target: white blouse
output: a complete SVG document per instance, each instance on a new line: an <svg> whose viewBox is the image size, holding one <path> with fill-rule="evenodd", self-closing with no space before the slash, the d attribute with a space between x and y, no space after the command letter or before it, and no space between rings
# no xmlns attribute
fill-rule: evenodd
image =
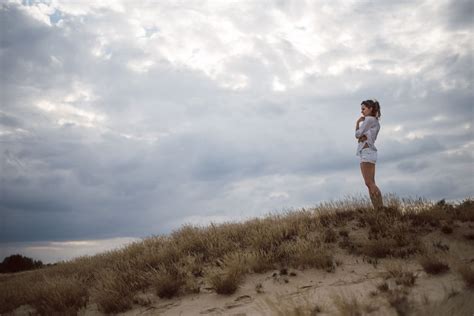
<svg viewBox="0 0 474 316"><path fill-rule="evenodd" d="M374 144L380 129L380 125L378 119L372 116L366 116L364 120L360 126L355 132L355 137L359 138L363 135L367 135L367 140L362 142L358 143L358 147L357 149L356 156L360 156L361 151L366 144L368 144L369 148L374 149L372 150L378 151Z"/></svg>

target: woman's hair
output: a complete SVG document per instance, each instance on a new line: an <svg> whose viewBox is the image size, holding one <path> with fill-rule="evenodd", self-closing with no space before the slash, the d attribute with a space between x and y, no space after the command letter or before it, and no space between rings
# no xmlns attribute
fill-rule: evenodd
<svg viewBox="0 0 474 316"><path fill-rule="evenodd" d="M373 100L366 100L361 103L361 105L364 105L372 110L372 113L378 120L381 116L381 111L379 103L376 99L371 99Z"/></svg>

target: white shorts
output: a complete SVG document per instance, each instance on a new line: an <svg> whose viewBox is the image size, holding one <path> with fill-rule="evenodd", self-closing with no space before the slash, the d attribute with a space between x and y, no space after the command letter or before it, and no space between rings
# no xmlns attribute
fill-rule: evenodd
<svg viewBox="0 0 474 316"><path fill-rule="evenodd" d="M363 148L360 153L360 162L369 162L375 164L377 160L377 151L372 149L373 148Z"/></svg>

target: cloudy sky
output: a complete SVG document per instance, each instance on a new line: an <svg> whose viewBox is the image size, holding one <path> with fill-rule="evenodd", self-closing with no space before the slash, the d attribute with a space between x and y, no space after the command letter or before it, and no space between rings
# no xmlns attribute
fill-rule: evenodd
<svg viewBox="0 0 474 316"><path fill-rule="evenodd" d="M0 5L0 59L1 63L0 146L1 156L0 259L17 251L48 263L113 248L139 238L169 232L186 223L200 224L239 220L285 210L314 206L323 201L340 200L347 196L367 196L367 191L360 173L354 130L362 99L378 98L382 108L381 129L375 146L379 149L376 182L384 194L460 201L474 193L473 76L473 1L368 1L305 1L301 0L223 1L51 1L3 1Z"/></svg>

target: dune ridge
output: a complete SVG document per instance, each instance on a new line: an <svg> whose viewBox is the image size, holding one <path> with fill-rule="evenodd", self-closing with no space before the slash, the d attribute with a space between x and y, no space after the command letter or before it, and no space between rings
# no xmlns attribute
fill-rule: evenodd
<svg viewBox="0 0 474 316"><path fill-rule="evenodd" d="M21 273L0 275L0 310L2 314L25 315L31 314L92 315L114 314L129 315L423 315L471 315L474 310L474 200L468 198L454 206L442 200L435 202L420 198L400 198L393 194L385 194L385 208L374 211L367 199L350 197L337 201L323 202L313 208L294 210L241 222L233 222L203 226L185 225L168 235L151 236L122 248L93 256L82 257L50 267Z"/></svg>

